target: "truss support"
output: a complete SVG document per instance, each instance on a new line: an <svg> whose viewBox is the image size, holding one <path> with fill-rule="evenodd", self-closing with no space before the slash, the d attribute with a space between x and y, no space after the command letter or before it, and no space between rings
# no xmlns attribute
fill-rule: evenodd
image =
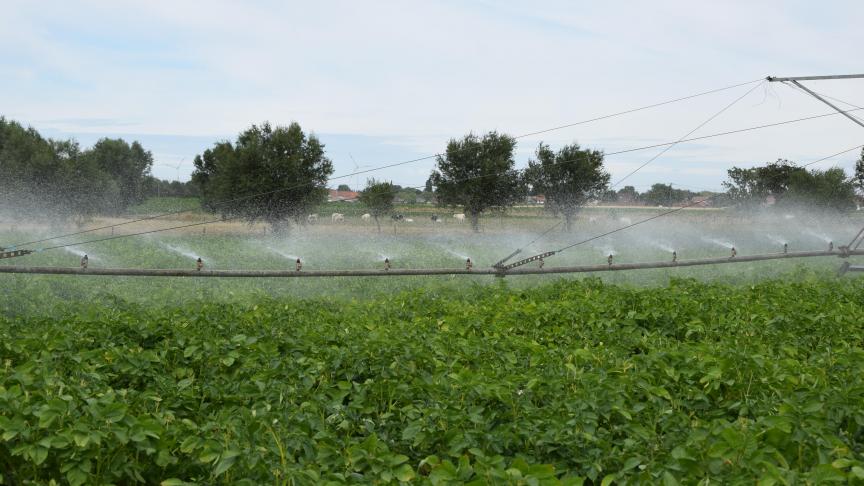
<svg viewBox="0 0 864 486"><path fill-rule="evenodd" d="M864 74L853 74L849 75L819 76L791 77L766 77L767 81L772 82L790 82L812 96L835 110L855 123L864 128L864 122L851 115L846 111L841 109L818 94L814 92L799 82L805 80L820 80L843 79L860 79L864 78Z"/></svg>
<svg viewBox="0 0 864 486"><path fill-rule="evenodd" d="M4 259L18 257L27 255L33 252L30 250L16 250L12 251L0 251L0 259Z"/></svg>

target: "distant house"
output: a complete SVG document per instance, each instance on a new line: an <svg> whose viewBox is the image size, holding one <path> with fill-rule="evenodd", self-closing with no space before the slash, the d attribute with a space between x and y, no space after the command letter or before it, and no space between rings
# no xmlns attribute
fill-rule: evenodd
<svg viewBox="0 0 864 486"><path fill-rule="evenodd" d="M708 196L696 196L689 199L688 205L692 207L713 207L713 201L712 197Z"/></svg>
<svg viewBox="0 0 864 486"><path fill-rule="evenodd" d="M545 196L543 195L536 195L532 196L527 196L525 200L526 204L539 205L545 205Z"/></svg>
<svg viewBox="0 0 864 486"><path fill-rule="evenodd" d="M358 198L359 193L355 191L347 191L329 190L328 202L337 202L341 201L352 202L356 202Z"/></svg>

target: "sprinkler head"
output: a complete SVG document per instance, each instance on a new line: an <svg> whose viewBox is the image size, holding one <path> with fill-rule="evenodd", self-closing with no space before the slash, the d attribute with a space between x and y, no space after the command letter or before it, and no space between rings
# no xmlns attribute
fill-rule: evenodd
<svg viewBox="0 0 864 486"><path fill-rule="evenodd" d="M784 254L788 253L788 244L786 243L784 243L783 248L783 252Z"/></svg>
<svg viewBox="0 0 864 486"><path fill-rule="evenodd" d="M737 254L737 252L734 246L731 249L731 258L734 258Z"/></svg>
<svg viewBox="0 0 864 486"><path fill-rule="evenodd" d="M542 256L539 260L539 268L542 269L544 267L545 263L544 259Z"/></svg>
<svg viewBox="0 0 864 486"><path fill-rule="evenodd" d="M203 260L199 257L196 262L196 269L199 271L203 269Z"/></svg>
<svg viewBox="0 0 864 486"><path fill-rule="evenodd" d="M467 258L466 261L466 270L471 270L473 266L473 264L470 258Z"/></svg>
<svg viewBox="0 0 864 486"><path fill-rule="evenodd" d="M610 266L613 264L613 255L611 254L608 255L607 261Z"/></svg>
<svg viewBox="0 0 864 486"><path fill-rule="evenodd" d="M385 271L390 269L391 267L391 262L390 264L389 258L385 258L384 263L384 269Z"/></svg>
<svg viewBox="0 0 864 486"><path fill-rule="evenodd" d="M677 262L677 253L678 252L674 251L672 253L672 261L673 263Z"/></svg>
<svg viewBox="0 0 864 486"><path fill-rule="evenodd" d="M296 259L295 270L297 271L301 271L302 267L302 263L299 257Z"/></svg>
<svg viewBox="0 0 864 486"><path fill-rule="evenodd" d="M834 247L833 241L831 241L830 243L829 241L828 251L833 251Z"/></svg>

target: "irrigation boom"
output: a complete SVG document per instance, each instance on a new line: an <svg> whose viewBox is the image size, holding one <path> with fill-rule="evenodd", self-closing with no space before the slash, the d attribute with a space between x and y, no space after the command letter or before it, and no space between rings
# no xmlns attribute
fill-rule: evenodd
<svg viewBox="0 0 864 486"><path fill-rule="evenodd" d="M601 272L631 270L687 267L798 258L823 257L846 257L856 255L864 255L864 250L845 250L789 252L744 256L636 263L622 263L594 265L547 267L543 268L516 268L508 270L497 268L466 269L462 268L407 269L374 270L370 269L301 271L291 270L206 270L184 269L142 269L55 267L0 266L0 273L15 274L70 275L79 276L130 276L153 277L264 278L362 277L422 276L445 275L479 275L508 276Z"/></svg>

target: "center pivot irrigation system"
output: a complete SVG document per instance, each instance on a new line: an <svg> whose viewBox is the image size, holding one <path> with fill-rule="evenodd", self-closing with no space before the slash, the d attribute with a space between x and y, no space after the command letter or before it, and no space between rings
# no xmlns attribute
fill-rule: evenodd
<svg viewBox="0 0 864 486"><path fill-rule="evenodd" d="M561 223L555 224L528 244L495 263L491 268L475 269L469 258L464 268L404 269L392 268L388 259L383 269L351 270L330 270L304 271L299 258L294 271L284 270L206 270L200 257L195 269L149 269L89 268L86 255L82 260L80 267L41 267L0 265L0 273L22 274L113 276L192 277L340 277L418 276L427 275L491 275L495 276L597 272L669 268L751 262L795 258L826 257L830 256L843 258L864 255L864 250L858 250L864 240L864 228L860 229L849 244L835 248L832 242L826 251L809 251L789 252L785 245L782 253L742 256L732 247L730 257L680 260L674 251L671 261L632 263L614 263L610 254L606 265L593 265L546 267L544 260L566 250L684 209L698 203L692 203L572 244L555 251L549 251L513 262L506 263L522 252L524 248L537 241ZM803 91L864 128L864 122L846 110L840 108L821 95L804 86L800 81L851 79L863 79L864 74L788 77L767 77L766 82L779 82ZM741 84L680 98L520 136L527 136L621 115L757 82L752 81ZM650 163L677 144L684 141L697 130L724 112L758 87L756 86L675 142L660 145L665 147L662 151L614 184L616 185ZM113 236L113 228L128 222L37 241L45 241L108 228L112 228L112 237L88 241L96 242L224 221L231 218L222 219L124 235ZM16 258L70 245L58 245L42 249L0 248L0 259ZM864 272L864 266L854 265L845 260L837 274L842 275L849 271ZM399 163L349 174L354 175L403 164ZM863 147L859 146L810 163L814 163ZM165 215L159 215L141 219L148 221ZM404 162L408 163L431 158L431 156ZM538 261L538 267L524 267ZM863 108L855 106L856 111Z"/></svg>

